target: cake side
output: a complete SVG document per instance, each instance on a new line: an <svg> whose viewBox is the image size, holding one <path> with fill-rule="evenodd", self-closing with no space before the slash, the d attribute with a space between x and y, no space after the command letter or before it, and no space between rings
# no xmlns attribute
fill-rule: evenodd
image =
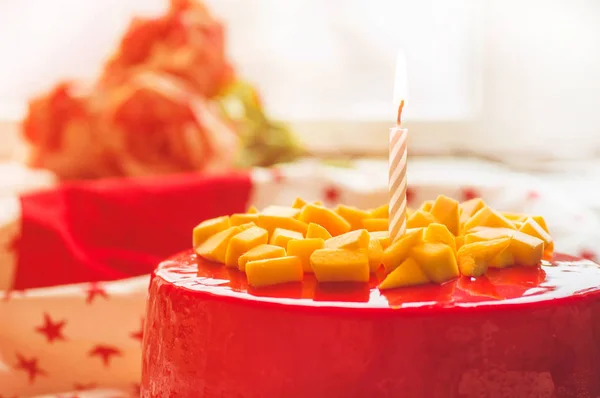
<svg viewBox="0 0 600 398"><path fill-rule="evenodd" d="M425 301L420 308L381 306L382 299L358 293L363 302L338 299L322 307L317 301L288 294L295 289L281 289L278 294L256 296L232 277L226 285L222 274L214 272L190 253L185 253L162 264L152 278L144 343L142 397L307 397L470 397L497 390L497 397L575 397L600 395L599 363L600 350L600 297L597 287L585 287L591 273L599 274L598 267L592 263L558 255L554 265L542 266L545 278L517 277L508 270L498 270L508 277L502 281L489 276L491 285L501 282L521 292L546 286L544 293L534 294L535 302L508 304L511 299L487 299L465 309L455 304L460 300L469 301L457 292L463 290L458 279L452 294L454 305L441 305L442 311L433 311ZM550 270L562 266L572 268L573 279L581 282L578 288L572 287L562 275L554 279ZM177 262L185 270L183 279L167 280ZM444 285L422 285L415 289L444 289ZM348 284L348 290L361 291L360 285ZM185 268L195 263L201 266L199 271ZM332 308L332 303L343 303L351 305ZM580 268L594 271L576 272ZM406 289L396 289L399 295Z"/></svg>

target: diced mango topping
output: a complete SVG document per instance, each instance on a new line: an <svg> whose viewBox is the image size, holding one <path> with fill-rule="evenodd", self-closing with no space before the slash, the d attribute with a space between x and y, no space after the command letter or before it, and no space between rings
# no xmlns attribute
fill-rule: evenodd
<svg viewBox="0 0 600 398"><path fill-rule="evenodd" d="M391 239L389 236L389 232L387 231L375 231L369 233L371 238L371 240L377 240L381 243L382 249L386 249L390 244L391 243Z"/></svg>
<svg viewBox="0 0 600 398"><path fill-rule="evenodd" d="M357 229L362 228L364 219L370 217L370 215L368 212L351 206L340 205L334 210L350 224L352 229Z"/></svg>
<svg viewBox="0 0 600 398"><path fill-rule="evenodd" d="M389 218L389 207L388 203L373 209L369 212L371 218Z"/></svg>
<svg viewBox="0 0 600 398"><path fill-rule="evenodd" d="M231 238L242 231L241 226L233 226L217 233L208 238L208 239L195 248L196 254L210 261L225 263L227 247Z"/></svg>
<svg viewBox="0 0 600 398"><path fill-rule="evenodd" d="M361 229L353 231L333 237L325 241L325 248L333 248L356 249L367 249L369 245L370 235L368 231L364 229Z"/></svg>
<svg viewBox="0 0 600 398"><path fill-rule="evenodd" d="M225 266L237 268L239 257L253 248L262 244L267 244L268 240L268 233L265 229L255 226L247 229L233 236L229 241L226 253L225 262Z"/></svg>
<svg viewBox="0 0 600 398"><path fill-rule="evenodd" d="M383 249L380 241L375 239L370 239L368 247L368 253L370 273L374 273L379 268L382 263L383 255Z"/></svg>
<svg viewBox="0 0 600 398"><path fill-rule="evenodd" d="M410 249L423 242L423 228L413 229L407 230L406 234L402 236L389 246L384 252L382 260L383 265L387 273L391 272L408 258Z"/></svg>
<svg viewBox="0 0 600 398"><path fill-rule="evenodd" d="M452 234L457 235L459 234L460 220L459 203L452 199L441 194L435 201L430 212L433 217L440 223L445 225Z"/></svg>
<svg viewBox="0 0 600 398"><path fill-rule="evenodd" d="M303 269L299 258L294 256L285 256L287 257L271 258L267 259L250 261L245 264L245 269L249 285L256 288L285 283L302 281L303 277Z"/></svg>
<svg viewBox="0 0 600 398"><path fill-rule="evenodd" d="M314 223L310 223L307 228L306 237L309 238L322 238L320 239L326 240L332 237L332 236L325 228L318 224Z"/></svg>
<svg viewBox="0 0 600 398"><path fill-rule="evenodd" d="M379 288L383 290L386 289L390 289L400 287L418 285L429 283L430 281L428 277L424 272L419 264L413 258L407 258L403 263L386 276L384 280L380 283Z"/></svg>
<svg viewBox="0 0 600 398"><path fill-rule="evenodd" d="M313 252L310 258L311 265L317 281L322 282L369 282L369 258L366 250L332 249L321 249Z"/></svg>
<svg viewBox="0 0 600 398"><path fill-rule="evenodd" d="M287 249L288 242L295 239L303 239L304 237L300 232L294 231L281 228L276 228L273 233L270 239L269 243L273 245L280 246Z"/></svg>
<svg viewBox="0 0 600 398"><path fill-rule="evenodd" d="M430 280L436 283L443 283L459 276L459 271L456 259L456 256L451 247L441 243L425 243L412 248L410 252L410 257L414 259L421 267Z"/></svg>
<svg viewBox="0 0 600 398"><path fill-rule="evenodd" d="M287 247L287 254L290 256L295 256L299 258L303 268L304 272L313 272L310 262L310 257L314 251L318 250L323 248L325 244L324 240L320 238L305 238L307 239L293 240L289 240Z"/></svg>
<svg viewBox="0 0 600 398"><path fill-rule="evenodd" d="M364 219L362 222L362 227L366 229L368 231L374 232L379 231L387 231L388 229L388 218L371 218L369 219Z"/></svg>
<svg viewBox="0 0 600 398"><path fill-rule="evenodd" d="M197 225L193 230L193 246L194 248L202 243L208 239L209 237L230 227L230 223L229 216L223 216L207 220L206 220Z"/></svg>
<svg viewBox="0 0 600 398"><path fill-rule="evenodd" d="M266 244L262 244L251 249L239 257L238 262L238 267L240 271L245 272L245 267L247 262L251 261L262 260L272 258L282 257L286 256L286 250L279 246L272 245Z"/></svg>
<svg viewBox="0 0 600 398"><path fill-rule="evenodd" d="M235 213L237 214L232 214L230 217L230 225L233 226L241 225L246 224L251 222L256 223L258 220L258 214L254 213Z"/></svg>
<svg viewBox="0 0 600 398"><path fill-rule="evenodd" d="M388 232L388 204L366 211L351 206L339 205L334 211L318 203L309 203L298 197L291 207L270 206L261 211L251 206L246 213L239 213L203 221L193 229L193 247L196 254L209 261L220 263L246 273L249 285L255 288L282 283L301 281L304 273L313 273L318 282L367 282L374 277L378 279L381 290L431 283L445 283L461 275L476 278L485 274L489 268L502 268L514 266L540 266L542 259L552 256L554 243L543 217L518 213L500 212L488 207L480 197L460 203L441 194L435 201L426 201L415 211L407 212L407 231L393 241ZM382 280L378 269L382 264L385 276Z"/></svg>
<svg viewBox="0 0 600 398"><path fill-rule="evenodd" d="M421 210L416 210L407 220L407 228L411 229L414 228L421 228L426 227L430 224L436 222L436 219L428 212Z"/></svg>
<svg viewBox="0 0 600 398"><path fill-rule="evenodd" d="M341 216L332 210L315 204L307 204L302 210L299 217L300 221L307 223L313 222L319 224L325 228L332 236L336 236L351 231L351 224Z"/></svg>

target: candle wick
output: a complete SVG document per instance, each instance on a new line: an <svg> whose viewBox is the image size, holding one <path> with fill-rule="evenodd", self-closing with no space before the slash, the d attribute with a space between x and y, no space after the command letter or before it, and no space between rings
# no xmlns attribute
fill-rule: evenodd
<svg viewBox="0 0 600 398"><path fill-rule="evenodd" d="M398 110L397 117L397 126L399 127L401 124L401 120L402 112L404 104L404 100L401 100Z"/></svg>

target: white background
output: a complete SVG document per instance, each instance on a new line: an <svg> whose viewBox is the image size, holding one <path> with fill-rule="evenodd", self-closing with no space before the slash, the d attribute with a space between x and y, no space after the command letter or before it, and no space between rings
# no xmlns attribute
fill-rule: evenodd
<svg viewBox="0 0 600 398"><path fill-rule="evenodd" d="M595 0L424 0L419 2L406 0L209 0L212 10L228 23L229 51L241 75L257 83L273 116L296 123L307 138L342 145L346 135L363 143L366 136L374 138L365 146L385 147L385 127L393 122L392 95L396 52L401 48L406 56L410 91L405 115L416 147L455 150L501 155L572 158L593 157L600 152L600 2ZM64 77L92 78L116 42L132 15L158 13L165 5L164 0L52 0L7 0L0 2L0 113L17 118L27 98Z"/></svg>

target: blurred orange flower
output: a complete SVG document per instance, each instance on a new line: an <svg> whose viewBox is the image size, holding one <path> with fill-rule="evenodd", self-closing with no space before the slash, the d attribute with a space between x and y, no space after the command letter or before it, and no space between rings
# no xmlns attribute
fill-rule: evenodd
<svg viewBox="0 0 600 398"><path fill-rule="evenodd" d="M209 171L226 169L232 166L239 142L236 132L222 117L218 108L205 99L192 93L182 84L171 77L149 73L144 73L132 77L128 84L118 87L106 94L105 106L101 115L103 132L101 136L102 144L111 155L114 163L122 175L134 176L160 174L188 171Z"/></svg>
<svg viewBox="0 0 600 398"><path fill-rule="evenodd" d="M140 69L171 74L187 82L197 93L209 98L217 94L228 84L232 82L234 77L233 70L226 57L224 31L222 24L211 16L207 8L200 2L193 0L172 0L168 11L165 15L152 19L135 18L122 39L117 51L109 61L105 67L101 82L105 86L120 84L132 74L138 73Z"/></svg>

